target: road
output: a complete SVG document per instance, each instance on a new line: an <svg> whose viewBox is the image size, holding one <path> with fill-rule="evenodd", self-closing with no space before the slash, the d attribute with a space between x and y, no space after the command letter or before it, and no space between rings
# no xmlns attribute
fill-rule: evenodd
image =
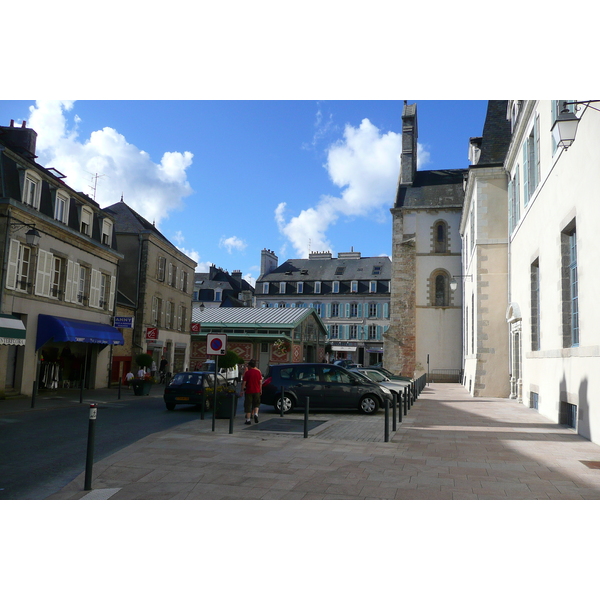
<svg viewBox="0 0 600 600"><path fill-rule="evenodd" d="M24 500L29 499L43 499L59 490L85 470L89 421L89 404L74 404L70 407L48 410L12 413L0 419L0 499ZM161 397L147 397L99 403L95 430L94 461L100 460L150 434L170 428L200 417L200 411L194 407L179 407L174 411L167 411Z"/></svg>

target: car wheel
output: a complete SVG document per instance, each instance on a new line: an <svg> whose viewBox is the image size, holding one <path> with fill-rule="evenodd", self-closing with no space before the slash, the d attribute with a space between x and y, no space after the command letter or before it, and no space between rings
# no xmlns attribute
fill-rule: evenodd
<svg viewBox="0 0 600 600"><path fill-rule="evenodd" d="M285 395L283 399L283 404L284 414L291 412L295 408L295 403L293 399ZM281 413L281 396L279 396L275 402L275 406L276 412Z"/></svg>
<svg viewBox="0 0 600 600"><path fill-rule="evenodd" d="M166 408L167 410L172 411L175 409L176 404L171 402L167 402L166 404L165 402Z"/></svg>
<svg viewBox="0 0 600 600"><path fill-rule="evenodd" d="M378 399L372 396L364 396L360 401L359 405L359 409L362 413L367 414L375 414L379 409L379 403Z"/></svg>

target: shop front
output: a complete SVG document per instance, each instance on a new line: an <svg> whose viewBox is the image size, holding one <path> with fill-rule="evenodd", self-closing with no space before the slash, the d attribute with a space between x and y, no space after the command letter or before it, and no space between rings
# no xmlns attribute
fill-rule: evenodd
<svg viewBox="0 0 600 600"><path fill-rule="evenodd" d="M40 314L38 320L36 343L36 350L38 361L38 389L51 389L75 387L84 387L91 389L107 383L103 379L103 367L108 368L108 354L102 351L108 346L123 344L123 336L119 330L109 325L105 324Z"/></svg>

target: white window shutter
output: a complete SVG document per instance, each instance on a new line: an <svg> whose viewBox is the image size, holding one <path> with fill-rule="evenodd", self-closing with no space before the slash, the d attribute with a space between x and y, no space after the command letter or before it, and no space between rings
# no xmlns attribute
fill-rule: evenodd
<svg viewBox="0 0 600 600"><path fill-rule="evenodd" d="M110 279L110 290L108 302L108 311L112 312L114 308L115 291L116 281L116 276L111 276Z"/></svg>
<svg viewBox="0 0 600 600"><path fill-rule="evenodd" d="M50 284L52 273L53 255L49 252L40 249L38 252L38 259L34 294L40 296L48 297L50 294Z"/></svg>
<svg viewBox="0 0 600 600"><path fill-rule="evenodd" d="M8 289L14 290L16 286L18 267L18 260L20 244L18 240L10 239L10 245L9 256L7 268L6 287Z"/></svg>
<svg viewBox="0 0 600 600"><path fill-rule="evenodd" d="M73 297L74 293L73 288L73 279L75 271L75 265L77 264L70 260L67 260L67 269L65 285L65 294L64 298L65 302L73 302Z"/></svg>

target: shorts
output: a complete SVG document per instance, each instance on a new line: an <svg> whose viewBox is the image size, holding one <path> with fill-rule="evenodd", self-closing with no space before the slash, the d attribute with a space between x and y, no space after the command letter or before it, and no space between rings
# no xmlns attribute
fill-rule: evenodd
<svg viewBox="0 0 600 600"><path fill-rule="evenodd" d="M259 408L261 401L261 393L245 393L244 409L245 413L250 413L255 408Z"/></svg>

